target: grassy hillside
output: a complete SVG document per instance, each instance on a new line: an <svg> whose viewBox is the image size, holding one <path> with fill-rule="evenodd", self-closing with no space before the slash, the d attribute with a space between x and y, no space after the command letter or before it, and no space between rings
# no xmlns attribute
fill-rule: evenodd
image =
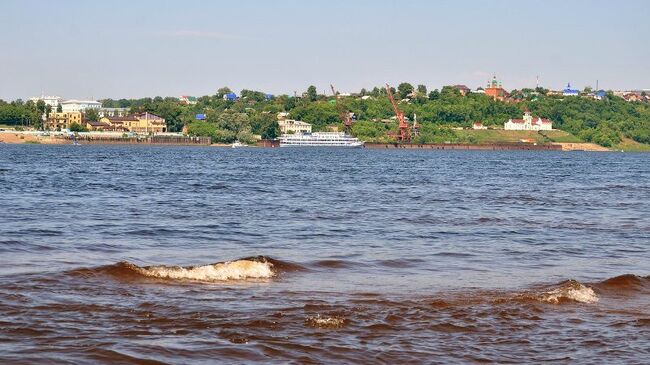
<svg viewBox="0 0 650 365"><path fill-rule="evenodd" d="M585 141L572 134L568 132L559 130L553 130L551 131L542 131L541 134L546 137L548 141L552 142L563 143L581 143Z"/></svg>
<svg viewBox="0 0 650 365"><path fill-rule="evenodd" d="M567 132L558 130L550 131L544 131L541 133L534 131L490 130L456 130L455 133L459 136L461 140L466 140L481 144L502 143L515 143L523 141L537 143L562 142L579 143L583 141L577 137Z"/></svg>
<svg viewBox="0 0 650 365"><path fill-rule="evenodd" d="M612 147L612 149L617 150L622 150L628 152L650 152L650 145L637 142L631 139L627 138L622 138L620 143Z"/></svg>

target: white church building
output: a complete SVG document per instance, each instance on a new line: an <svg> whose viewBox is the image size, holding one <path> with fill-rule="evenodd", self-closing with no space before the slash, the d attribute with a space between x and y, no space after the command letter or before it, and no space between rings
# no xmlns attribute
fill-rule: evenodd
<svg viewBox="0 0 650 365"><path fill-rule="evenodd" d="M532 130L536 131L541 130L552 130L552 121L538 117L533 117L527 109L524 114L523 119L511 119L504 123L504 130Z"/></svg>

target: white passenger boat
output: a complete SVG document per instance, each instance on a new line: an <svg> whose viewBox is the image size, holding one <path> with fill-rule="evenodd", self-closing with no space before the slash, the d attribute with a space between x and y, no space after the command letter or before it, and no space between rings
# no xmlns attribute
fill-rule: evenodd
<svg viewBox="0 0 650 365"><path fill-rule="evenodd" d="M346 147L350 148L359 147L363 147L364 142L343 132L316 132L312 133L285 134L280 137L280 147Z"/></svg>

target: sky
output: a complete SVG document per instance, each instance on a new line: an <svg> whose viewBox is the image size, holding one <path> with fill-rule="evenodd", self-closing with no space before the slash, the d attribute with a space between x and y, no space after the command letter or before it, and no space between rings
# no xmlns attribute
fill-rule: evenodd
<svg viewBox="0 0 650 365"><path fill-rule="evenodd" d="M464 84L473 89L483 85L495 74L507 90L535 86L538 75L541 86L560 90L569 82L578 89L588 86L614 90L650 88L650 0L571 0L416 1L364 0L292 1L288 0L172 1L65 1L1 0L0 5L0 99L11 100L46 94L71 99L136 98L142 97L214 94L219 87L227 86L238 93L244 88L276 94L302 93L312 83L322 93L328 92L331 83L341 92L355 92L361 89L403 82L426 85L430 90L452 84Z"/></svg>

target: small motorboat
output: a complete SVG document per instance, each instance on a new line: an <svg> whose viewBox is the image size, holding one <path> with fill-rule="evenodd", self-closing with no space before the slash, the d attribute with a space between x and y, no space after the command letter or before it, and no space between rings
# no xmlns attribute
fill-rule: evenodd
<svg viewBox="0 0 650 365"><path fill-rule="evenodd" d="M233 144L232 142L231 148L238 148L249 147L245 144L244 144L237 140Z"/></svg>

